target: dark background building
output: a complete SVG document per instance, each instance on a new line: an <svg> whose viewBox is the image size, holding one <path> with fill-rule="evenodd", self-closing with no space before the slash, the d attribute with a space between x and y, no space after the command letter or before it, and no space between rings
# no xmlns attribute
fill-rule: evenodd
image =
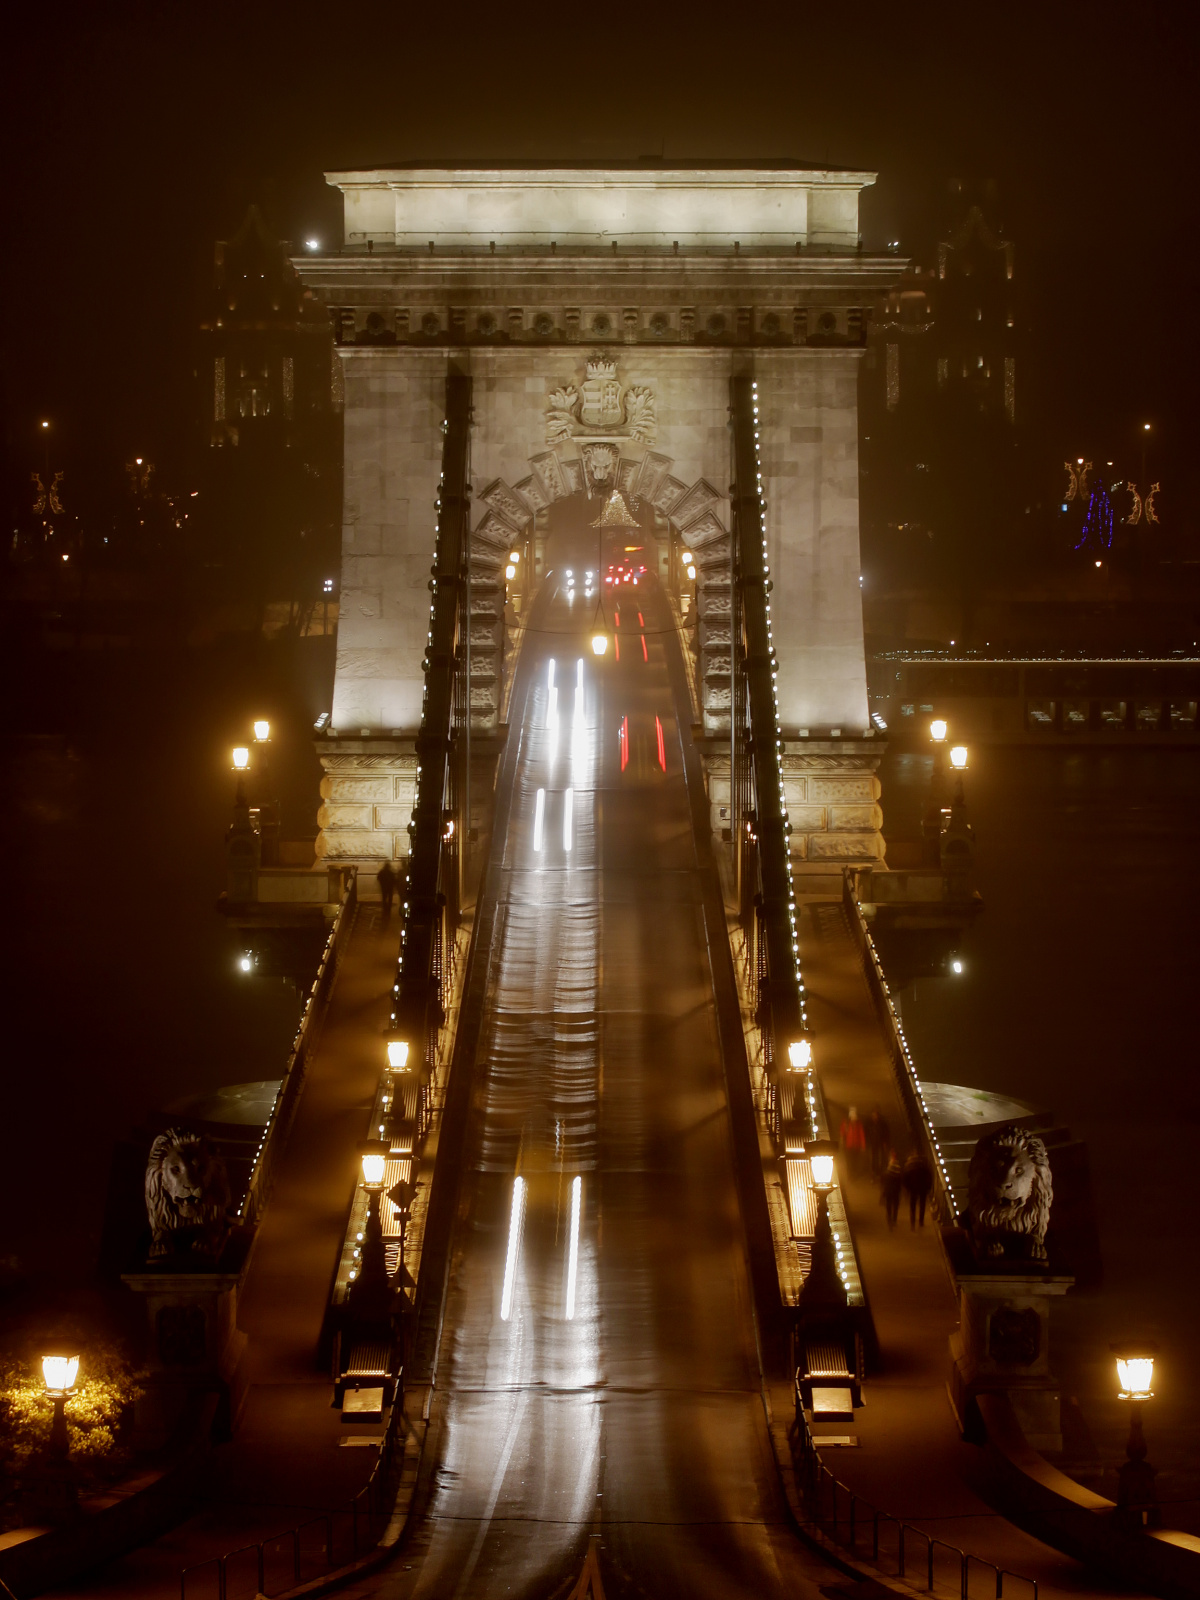
<svg viewBox="0 0 1200 1600"><path fill-rule="evenodd" d="M336 576L340 543L341 453L341 372L327 315L302 286L289 259L291 246L272 237L257 206L251 206L236 235L216 245L212 286L201 322L196 377L202 539L206 564L222 573L221 590L253 601L264 616L268 605L286 606L288 622L304 630L324 599L324 580Z"/></svg>

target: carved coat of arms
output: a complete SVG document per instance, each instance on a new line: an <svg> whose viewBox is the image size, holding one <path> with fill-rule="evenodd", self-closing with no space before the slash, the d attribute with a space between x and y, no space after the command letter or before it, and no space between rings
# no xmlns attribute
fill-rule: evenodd
<svg viewBox="0 0 1200 1600"><path fill-rule="evenodd" d="M609 357L597 354L586 361L586 381L578 389L572 385L555 389L550 392L547 419L547 443L554 444L569 438L626 437L645 443L654 442L657 426L654 395L648 387L632 385L623 389L617 377L617 362Z"/></svg>

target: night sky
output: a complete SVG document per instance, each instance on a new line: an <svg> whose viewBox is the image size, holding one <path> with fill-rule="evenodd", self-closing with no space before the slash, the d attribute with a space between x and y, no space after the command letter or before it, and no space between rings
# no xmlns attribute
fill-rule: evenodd
<svg viewBox="0 0 1200 1600"><path fill-rule="evenodd" d="M321 171L418 159L569 161L784 156L878 170L879 184L863 198L868 247L896 237L918 261L938 235L947 178L997 179L1006 229L1016 239L1030 353L1021 387L1023 417L1049 464L1078 451L1113 454L1146 417L1157 423L1157 474L1185 476L1197 420L1195 373L1198 329L1194 7L1157 5L636 7L196 5L158 4L26 8L7 19L3 54L8 240L5 252L3 427L10 483L24 481L38 417L53 416L74 487L142 452L160 462L160 480L187 472L192 333L216 238L230 236L253 200L283 238L336 237L340 208ZM1171 500L1186 515L1186 490Z"/></svg>

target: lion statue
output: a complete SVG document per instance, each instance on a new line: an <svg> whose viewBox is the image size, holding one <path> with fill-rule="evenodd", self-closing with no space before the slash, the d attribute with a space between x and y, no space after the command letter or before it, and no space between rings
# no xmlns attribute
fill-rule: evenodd
<svg viewBox="0 0 1200 1600"><path fill-rule="evenodd" d="M229 1234L230 1187L223 1159L208 1139L187 1129L169 1128L153 1141L143 1187L152 1235L150 1260L187 1254L215 1259L220 1256Z"/></svg>
<svg viewBox="0 0 1200 1600"><path fill-rule="evenodd" d="M977 1143L969 1165L968 1186L970 1229L976 1254L988 1258L1011 1256L1042 1262L1048 1259L1045 1242L1053 1194L1050 1165L1043 1140L1020 1126L1009 1124L982 1137Z"/></svg>

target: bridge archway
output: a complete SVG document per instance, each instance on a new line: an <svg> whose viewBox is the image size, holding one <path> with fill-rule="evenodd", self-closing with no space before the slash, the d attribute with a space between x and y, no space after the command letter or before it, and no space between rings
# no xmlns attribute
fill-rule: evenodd
<svg viewBox="0 0 1200 1600"><path fill-rule="evenodd" d="M529 474L512 486L499 477L486 484L478 497L483 508L471 535L471 703L473 728L486 733L497 728L502 700L505 651L505 569L515 539L529 536L538 513L574 496L585 496L598 510L614 488L619 489L629 505L657 512L667 531L694 555L697 572L698 679L706 734L724 732L730 728L732 622L730 533L724 516L725 496L703 476L680 475L671 455L624 440L601 439L544 448L528 455Z"/></svg>

